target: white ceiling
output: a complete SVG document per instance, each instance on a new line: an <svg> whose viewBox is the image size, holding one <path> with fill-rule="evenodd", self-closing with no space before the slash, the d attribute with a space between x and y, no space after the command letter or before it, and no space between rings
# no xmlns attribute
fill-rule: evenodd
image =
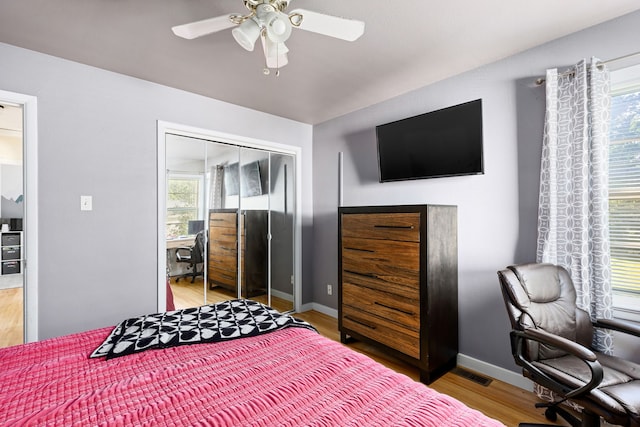
<svg viewBox="0 0 640 427"><path fill-rule="evenodd" d="M248 53L235 43L229 30L192 40L179 39L169 30L172 26L234 12L244 14L247 10L240 0L0 0L0 42L49 54L300 121L315 124L379 102L440 80L500 59L576 31L639 9L638 0L541 0L533 2L522 0L405 0L397 2L368 0L291 0L290 10L297 7L362 20L366 25L364 37L351 43L295 29L289 41L289 64L281 70L280 77L262 75L263 61L260 48Z"/></svg>

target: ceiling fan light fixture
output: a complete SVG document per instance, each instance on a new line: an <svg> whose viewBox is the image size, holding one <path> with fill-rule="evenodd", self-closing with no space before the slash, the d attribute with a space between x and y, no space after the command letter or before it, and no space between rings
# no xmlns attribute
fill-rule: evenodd
<svg viewBox="0 0 640 427"><path fill-rule="evenodd" d="M280 12L272 12L267 15L265 19L265 26L268 38L273 41L279 43L285 42L291 36L292 26L287 15Z"/></svg>
<svg viewBox="0 0 640 427"><path fill-rule="evenodd" d="M266 58L274 58L285 54L289 52L289 50L285 44L281 42L275 42L271 40L266 36L264 39L264 53Z"/></svg>
<svg viewBox="0 0 640 427"><path fill-rule="evenodd" d="M253 19L247 19L241 24L232 30L232 34L237 43L242 47L248 51L253 51L255 43L260 34L260 28L257 22Z"/></svg>

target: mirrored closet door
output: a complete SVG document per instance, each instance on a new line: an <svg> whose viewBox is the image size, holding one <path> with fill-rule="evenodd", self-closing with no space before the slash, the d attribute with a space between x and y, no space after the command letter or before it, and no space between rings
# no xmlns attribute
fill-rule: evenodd
<svg viewBox="0 0 640 427"><path fill-rule="evenodd" d="M180 135L166 134L166 142L166 252L170 286L176 309L216 302L232 298L250 298L270 305L282 311L294 310L295 228L295 194L292 170L296 157L292 155Z"/></svg>

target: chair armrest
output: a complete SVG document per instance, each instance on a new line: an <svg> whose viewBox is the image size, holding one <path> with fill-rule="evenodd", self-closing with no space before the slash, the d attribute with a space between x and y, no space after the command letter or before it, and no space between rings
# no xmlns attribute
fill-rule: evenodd
<svg viewBox="0 0 640 427"><path fill-rule="evenodd" d="M593 324L595 327L613 330L621 332L638 337L640 337L640 325L633 322L615 319L597 319Z"/></svg>
<svg viewBox="0 0 640 427"><path fill-rule="evenodd" d="M583 360L592 362L597 361L597 357L593 351L575 342L560 336L552 334L540 329L527 329L523 331L525 339L531 339L567 352Z"/></svg>
<svg viewBox="0 0 640 427"><path fill-rule="evenodd" d="M593 351L577 343L559 336L551 334L539 329L526 329L522 331L512 330L511 335L513 356L517 364L527 370L535 379L535 381L567 398L578 397L588 393L599 385L603 378L603 369ZM576 357L586 364L591 373L591 377L583 386L575 388L571 385L560 382L556 379L551 377L525 358L524 344L526 340L531 340L539 342L548 346L560 349Z"/></svg>
<svg viewBox="0 0 640 427"><path fill-rule="evenodd" d="M189 247L177 247L175 253L177 261L181 262L183 259L186 263L188 260L190 256L191 258L192 252L191 254L192 249Z"/></svg>

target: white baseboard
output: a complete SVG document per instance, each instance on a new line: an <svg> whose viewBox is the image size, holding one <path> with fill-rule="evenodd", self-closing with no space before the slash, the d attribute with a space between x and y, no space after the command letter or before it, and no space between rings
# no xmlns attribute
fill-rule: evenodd
<svg viewBox="0 0 640 427"><path fill-rule="evenodd" d="M274 290L276 289L271 289L271 295L273 296L289 302L293 302L294 300L293 295L291 294L286 293L282 291Z"/></svg>
<svg viewBox="0 0 640 427"><path fill-rule="evenodd" d="M533 391L533 384L530 380L515 372L506 369L471 357L463 354L458 354L457 359L457 365L506 383L528 391ZM338 315L338 310L316 303L308 303L301 307L301 312L314 310L337 319Z"/></svg>
<svg viewBox="0 0 640 427"><path fill-rule="evenodd" d="M308 303L302 305L300 311L303 312L312 310L317 311L324 314L337 319L338 317L338 310L320 304L314 303Z"/></svg>
<svg viewBox="0 0 640 427"><path fill-rule="evenodd" d="M501 381L528 391L533 391L533 384L530 380L515 372L503 368L471 357L463 354L458 354L457 361L458 366L472 370L478 373L486 375L497 380Z"/></svg>

